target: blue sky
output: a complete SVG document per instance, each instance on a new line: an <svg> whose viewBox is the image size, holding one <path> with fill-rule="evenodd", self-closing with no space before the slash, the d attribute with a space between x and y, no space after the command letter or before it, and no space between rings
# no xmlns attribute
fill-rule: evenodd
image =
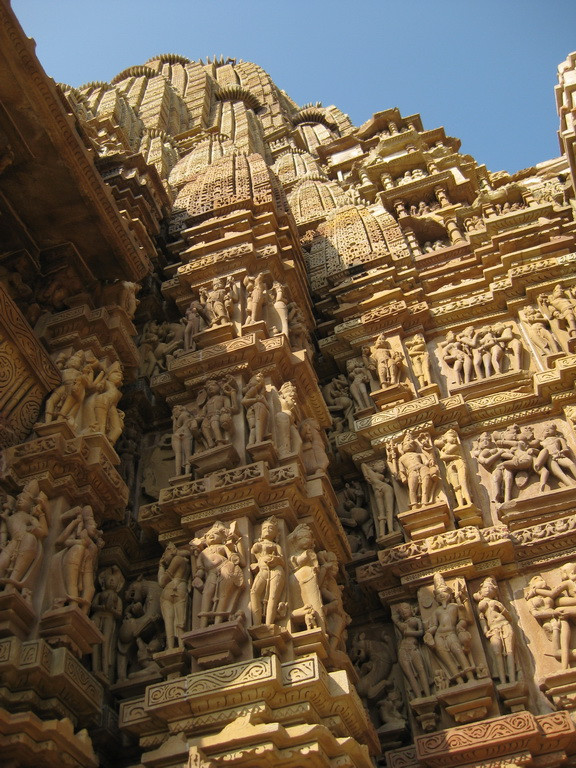
<svg viewBox="0 0 576 768"><path fill-rule="evenodd" d="M39 59L53 79L77 86L91 80L109 80L118 72L160 53L178 53L193 59L222 54L259 63L298 104L318 101L339 106L358 126L378 110L396 106L405 114L421 113L425 128L443 125L449 135L460 137L463 150L491 169L515 171L559 155L554 90L557 66L576 45L576 0L435 0L275 0L12 0L12 5L27 34L36 40Z"/></svg>

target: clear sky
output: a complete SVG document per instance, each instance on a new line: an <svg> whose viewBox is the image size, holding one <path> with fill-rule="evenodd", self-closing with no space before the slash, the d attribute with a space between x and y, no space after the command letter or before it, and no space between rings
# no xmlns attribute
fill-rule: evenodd
<svg viewBox="0 0 576 768"><path fill-rule="evenodd" d="M559 155L554 89L557 65L576 47L576 0L331 0L61 0L12 0L12 5L27 34L36 40L39 59L53 79L76 86L91 80L109 81L116 73L161 53L176 53L195 59L218 54L256 62L298 103L315 102L338 105L358 126L378 110L398 106L403 114L421 113L425 127L445 126L447 134L461 138L463 152L472 154L491 170L518 170Z"/></svg>

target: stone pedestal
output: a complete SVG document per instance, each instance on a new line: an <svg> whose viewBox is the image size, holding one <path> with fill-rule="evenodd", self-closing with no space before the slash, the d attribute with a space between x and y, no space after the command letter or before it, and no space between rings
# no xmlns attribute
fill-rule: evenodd
<svg viewBox="0 0 576 768"><path fill-rule="evenodd" d="M225 324L213 326L194 335L194 341L199 349L203 349L235 338L236 334L234 325L231 323L223 323Z"/></svg>
<svg viewBox="0 0 576 768"><path fill-rule="evenodd" d="M182 647L176 647L178 648L168 649L154 653L153 658L158 665L161 671L163 679L172 679L176 677L180 677L186 674L190 671L190 652Z"/></svg>
<svg viewBox="0 0 576 768"><path fill-rule="evenodd" d="M445 532L448 528L449 524L449 509L446 501L440 501L433 504L418 507L399 513L397 517L403 527L409 535L411 539L418 540Z"/></svg>
<svg viewBox="0 0 576 768"><path fill-rule="evenodd" d="M570 513L573 509L576 502L576 486L570 486L551 491L543 492L537 495L519 499L513 499L500 505L498 509L498 518L512 530L517 530L524 527L536 525L546 521L558 519Z"/></svg>
<svg viewBox="0 0 576 768"><path fill-rule="evenodd" d="M202 669L208 669L231 663L240 657L243 645L250 639L243 619L238 619L187 632L183 636L183 642Z"/></svg>
<svg viewBox="0 0 576 768"><path fill-rule="evenodd" d="M300 632L293 632L291 633L295 656L301 656L316 653L320 659L327 659L329 652L329 645L328 638L324 630L320 628L313 628L315 629L304 630Z"/></svg>
<svg viewBox="0 0 576 768"><path fill-rule="evenodd" d="M402 532L399 530L393 531L384 536L376 538L376 542L380 548L388 548L394 546L403 542L404 538Z"/></svg>
<svg viewBox="0 0 576 768"><path fill-rule="evenodd" d="M540 688L552 701L557 709L565 709L572 712L576 709L576 668L564 670L554 674L546 676L540 684Z"/></svg>
<svg viewBox="0 0 576 768"><path fill-rule="evenodd" d="M31 602L23 597L21 593L8 586L5 591L0 592L0 638L5 637L15 636L22 640L26 639L30 632L36 620L36 615L32 606Z"/></svg>
<svg viewBox="0 0 576 768"><path fill-rule="evenodd" d="M447 713L459 724L467 723L483 719L487 716L494 698L494 687L492 681L487 678L458 685L439 691L437 695L438 701L442 703Z"/></svg>
<svg viewBox="0 0 576 768"><path fill-rule="evenodd" d="M278 455L276 447L272 441L273 440L266 440L259 443L255 443L246 447L248 453L253 461L263 461L267 463L269 467L275 467L278 463Z"/></svg>
<svg viewBox="0 0 576 768"><path fill-rule="evenodd" d="M482 527L484 526L481 510L474 504L471 504L463 506L458 506L453 508L453 513L456 519L459 523L461 527L469 526Z"/></svg>
<svg viewBox="0 0 576 768"><path fill-rule="evenodd" d="M262 339L268 337L268 329L267 325L265 321L257 321L252 323L246 324L242 326L242 335L254 334L258 338Z"/></svg>
<svg viewBox="0 0 576 768"><path fill-rule="evenodd" d="M521 682L498 684L496 687L500 697L507 709L511 712L523 711L527 708L528 700L528 687L526 683Z"/></svg>
<svg viewBox="0 0 576 768"><path fill-rule="evenodd" d="M423 731L430 732L436 730L437 716L437 706L438 702L436 696L429 696L427 697L421 697L410 700L410 706L416 716L416 718Z"/></svg>
<svg viewBox="0 0 576 768"><path fill-rule="evenodd" d="M75 656L80 657L91 652L93 645L102 643L104 638L100 632L86 614L79 610L75 604L53 609L45 612L40 621L38 634L54 647L67 647Z"/></svg>
<svg viewBox="0 0 576 768"><path fill-rule="evenodd" d="M270 625L264 624L259 625L248 628L248 632L252 640L253 647L260 651L260 655L277 655L282 661L287 657L287 653L291 642L290 633L285 629L275 624Z"/></svg>
<svg viewBox="0 0 576 768"><path fill-rule="evenodd" d="M409 386L404 383L399 383L385 387L379 390L372 391L370 395L376 404L379 410L392 403L405 402L412 399L414 395Z"/></svg>
<svg viewBox="0 0 576 768"><path fill-rule="evenodd" d="M240 458L236 450L232 444L217 446L213 448L194 455L190 463L196 468L196 474L200 477L213 472L223 469L230 469L237 466L240 462Z"/></svg>

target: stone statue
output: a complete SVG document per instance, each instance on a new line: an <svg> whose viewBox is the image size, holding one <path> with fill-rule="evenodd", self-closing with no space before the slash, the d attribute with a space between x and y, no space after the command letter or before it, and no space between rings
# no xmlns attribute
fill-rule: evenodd
<svg viewBox="0 0 576 768"><path fill-rule="evenodd" d="M289 338L288 290L286 286L277 281L274 281L270 296L273 303L273 306L280 321L280 332Z"/></svg>
<svg viewBox="0 0 576 768"><path fill-rule="evenodd" d="M51 580L51 589L55 607L72 604L76 604L82 612L88 614L95 594L95 587L94 583L99 551L103 546L102 531L97 528L91 506L86 505L82 507L77 506L62 514L61 520L65 527L56 540L57 552L52 559Z"/></svg>
<svg viewBox="0 0 576 768"><path fill-rule="evenodd" d="M429 436L424 433L415 438L408 430L401 441L392 441L387 443L387 450L388 464L395 478L403 485L407 486L410 508L425 506L434 503L439 476L439 471L434 459L433 448L430 442Z"/></svg>
<svg viewBox="0 0 576 768"><path fill-rule="evenodd" d="M102 369L103 378L99 381L95 381L92 387L94 391L85 404L86 411L93 419L87 426L90 431L99 432L105 435L113 446L122 433L123 421L117 406L122 396L121 387L123 380L123 375L121 363L116 361L106 366L104 363Z"/></svg>
<svg viewBox="0 0 576 768"><path fill-rule="evenodd" d="M472 455L478 462L482 466L492 473L493 499L497 502L507 502L512 499L514 485L525 485L530 474L533 470L534 457L537 453L537 449L530 442L528 434L522 432L517 425L513 425L502 433L482 433L474 443Z"/></svg>
<svg viewBox="0 0 576 768"><path fill-rule="evenodd" d="M230 443L233 429L232 416L239 412L236 383L232 377L217 381L213 379L206 382L205 386L197 396L197 407L201 420L201 432L208 449ZM194 451L198 453L198 448Z"/></svg>
<svg viewBox="0 0 576 768"><path fill-rule="evenodd" d="M432 379L430 357L427 348L425 339L422 334L417 334L411 339L406 341L405 345L409 355L413 371L417 379L419 388L423 388L432 384Z"/></svg>
<svg viewBox="0 0 576 768"><path fill-rule="evenodd" d="M62 386L56 389L52 396L47 400L47 423L57 418L65 419L72 425L79 426L81 421L81 411L88 393L99 386L104 376L103 370L95 378L94 373L99 364L95 357L92 353L79 350L69 357L62 372Z"/></svg>
<svg viewBox="0 0 576 768"><path fill-rule="evenodd" d="M299 432L302 443L301 442L300 454L305 468L308 475L312 475L320 471L325 471L329 464L329 459L326 452L325 441L319 425L316 419L310 418L304 420L299 427Z"/></svg>
<svg viewBox="0 0 576 768"><path fill-rule="evenodd" d="M314 349L306 323L304 315L299 306L294 302L290 302L287 307L288 313L289 341L293 350L306 350L311 358L314 356Z"/></svg>
<svg viewBox="0 0 576 768"><path fill-rule="evenodd" d="M358 693L367 706L380 701L385 691L391 687L392 683L390 678L395 660L395 656L392 644L387 634L383 631L378 639L367 636L365 632L361 632L352 641L349 655L358 674L358 681L356 685Z"/></svg>
<svg viewBox="0 0 576 768"><path fill-rule="evenodd" d="M249 434L247 443L247 447L263 442L265 438L269 433L269 428L268 430L270 410L268 403L264 375L260 372L253 375L244 388L243 391L242 403L246 409L246 417L249 428Z"/></svg>
<svg viewBox="0 0 576 768"><path fill-rule="evenodd" d="M299 415L298 400L298 396L296 388L289 380L283 384L278 392L279 401L281 409L275 415L276 437L276 445L279 457L281 459L291 456L299 452L302 441L300 434L296 426L296 422Z"/></svg>
<svg viewBox="0 0 576 768"><path fill-rule="evenodd" d="M460 385L471 382L474 370L473 360L468 347L458 340L453 332L449 331L446 336L446 341L439 345L439 353L441 358L447 367L452 369L455 380L455 384Z"/></svg>
<svg viewBox="0 0 576 768"><path fill-rule="evenodd" d="M450 429L439 438L433 442L438 449L440 459L444 462L446 469L446 477L455 494L457 507L467 506L472 504L472 500L467 470L467 467L462 448L458 435L454 429Z"/></svg>
<svg viewBox="0 0 576 768"><path fill-rule="evenodd" d="M384 388L395 385L399 383L404 360L403 356L400 352L392 350L384 334L380 334L373 345L370 349L371 357L374 362L380 386Z"/></svg>
<svg viewBox="0 0 576 768"><path fill-rule="evenodd" d="M193 443L195 436L197 439L202 437L199 428L198 421L195 414L189 406L183 405L174 405L172 412L172 432L171 443L175 457L175 474L177 475L190 473L190 469Z"/></svg>
<svg viewBox="0 0 576 768"><path fill-rule="evenodd" d="M112 683L116 667L116 658L118 626L122 616L123 603L120 595L125 583L124 577L118 566L113 565L100 571L97 578L101 590L95 594L92 604L91 620L104 637L102 644L94 644L92 652L92 671L101 673Z"/></svg>
<svg viewBox="0 0 576 768"><path fill-rule="evenodd" d="M560 345L551 331L549 321L539 308L527 306L523 311L525 326L528 336L538 351L543 355L548 355L560 353L561 351Z"/></svg>
<svg viewBox="0 0 576 768"><path fill-rule="evenodd" d="M319 582L327 633L329 637L329 644L332 651L345 650L346 628L351 622L351 618L345 611L342 599L343 586L338 584L337 577L339 570L337 556L332 552L323 550L318 553L318 559L320 567Z"/></svg>
<svg viewBox="0 0 576 768"><path fill-rule="evenodd" d="M289 560L292 570L292 577L296 584L302 606L292 611L292 617L297 620L304 621L306 628L310 629L325 625L322 596L319 583L320 564L315 549L314 539L311 528L306 523L300 523L292 532L288 538L291 553Z"/></svg>
<svg viewBox="0 0 576 768"><path fill-rule="evenodd" d="M484 579L477 591L473 596L478 605L478 614L481 628L490 645L494 657L498 679L501 684L516 682L515 636L509 612L499 599L498 585L494 577L490 576Z"/></svg>
<svg viewBox="0 0 576 768"><path fill-rule="evenodd" d="M350 384L350 392L352 396L357 410L361 410L373 408L374 404L369 394L370 389L370 376L368 370L362 361L358 357L347 361L346 366L348 377Z"/></svg>
<svg viewBox="0 0 576 768"><path fill-rule="evenodd" d="M245 324L247 325L262 320L262 311L265 300L267 296L265 272L261 272L254 276L247 276L243 279L246 290L246 315Z"/></svg>
<svg viewBox="0 0 576 768"><path fill-rule="evenodd" d="M48 534L48 516L47 497L39 488L38 481L29 481L16 499L9 497L3 505L0 514L0 589L22 592L34 571L38 568L43 554L42 543Z"/></svg>
<svg viewBox="0 0 576 768"><path fill-rule="evenodd" d="M337 511L342 523L349 528L360 528L365 539L368 540L374 537L374 523L372 515L368 509L364 506L366 501L364 492L359 482L352 481L346 483L342 495L341 507Z"/></svg>
<svg viewBox="0 0 576 768"><path fill-rule="evenodd" d="M567 331L570 338L576 336L576 300L571 289L565 288L562 283L557 283L551 294L543 294L539 296L538 303L541 308L549 318L557 320L561 328Z"/></svg>
<svg viewBox="0 0 576 768"><path fill-rule="evenodd" d="M372 489L374 500L374 504L372 510L376 532L376 537L380 539L391 533L394 529L394 516L395 496L392 486L388 480L386 463L382 460L377 460L370 464L364 463L361 464L361 470L364 477Z"/></svg>
<svg viewBox="0 0 576 768"><path fill-rule="evenodd" d="M576 464L572 453L568 446L567 441L554 422L550 422L544 426L544 430L540 438L540 450L534 461L534 468L540 477L540 490L545 491L550 475L557 479L560 485L569 487L576 484Z"/></svg>
<svg viewBox="0 0 576 768"><path fill-rule="evenodd" d="M571 647L571 640L572 630L576 622L576 562L562 564L560 571L561 582L555 588L549 588L543 578L539 575L534 576L525 592L525 597L528 601L532 615L542 623L543 627L552 641L554 657L560 661L563 669L569 669L571 661L576 660L576 650Z"/></svg>
<svg viewBox="0 0 576 768"><path fill-rule="evenodd" d="M286 603L281 602L286 582L286 562L281 546L278 542L279 534L279 525L275 516L263 521L260 536L254 543L251 549L251 555L254 561L250 566L254 576L250 592L250 601L253 625L265 624L271 625L286 613Z"/></svg>
<svg viewBox="0 0 576 768"><path fill-rule="evenodd" d="M191 571L190 554L187 549L178 549L174 542L169 542L159 562L158 582L162 590L160 597L160 608L165 628L167 649L172 649L176 646L183 647L183 634L186 628L186 622Z"/></svg>
<svg viewBox="0 0 576 768"><path fill-rule="evenodd" d="M342 413L347 422L349 431L354 431L354 402L351 397L350 389L344 375L340 374L322 388L324 399L327 405L328 409L332 413Z"/></svg>
<svg viewBox="0 0 576 768"><path fill-rule="evenodd" d="M211 326L216 326L231 322L230 321L229 307L230 309L234 300L233 289L235 287L230 281L226 282L221 278L213 278L211 289L202 288L200 291L200 301L203 306L203 311L208 318Z"/></svg>
<svg viewBox="0 0 576 768"><path fill-rule="evenodd" d="M236 531L234 522L229 529L221 522L217 521L202 537L193 539L190 543L192 549L194 568L192 587L201 593L201 605L198 614L201 628L213 624L219 624L229 619L234 613L239 596L245 585L243 570L245 559L242 537Z"/></svg>
<svg viewBox="0 0 576 768"><path fill-rule="evenodd" d="M157 637L160 627L160 600L161 588L157 581L147 580L141 575L130 584L125 595L125 607L123 619L118 632L117 658L118 682L125 681L128 677L141 676L143 671L151 671L150 648L146 645Z"/></svg>
<svg viewBox="0 0 576 768"><path fill-rule="evenodd" d="M424 633L424 628L420 617L416 615L414 608L410 603L404 602L397 605L392 611L392 619L400 635L397 654L399 664L415 698L426 697L430 696L430 686L421 648L421 644Z"/></svg>
<svg viewBox="0 0 576 768"><path fill-rule="evenodd" d="M208 324L208 319L204 314L202 304L197 300L193 300L188 307L185 314L184 339L184 352L195 351L196 347L195 336L206 328Z"/></svg>
<svg viewBox="0 0 576 768"><path fill-rule="evenodd" d="M476 669L470 650L471 639L467 628L469 623L467 619L461 595L455 595L454 590L445 583L443 576L439 573L434 573L434 598L438 606L434 611L431 619L425 628L424 641L433 651L448 673L451 684L473 681Z"/></svg>

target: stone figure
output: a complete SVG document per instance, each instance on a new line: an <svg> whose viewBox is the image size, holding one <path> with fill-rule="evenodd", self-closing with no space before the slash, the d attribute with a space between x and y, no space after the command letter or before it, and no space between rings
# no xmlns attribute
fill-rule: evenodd
<svg viewBox="0 0 576 768"><path fill-rule="evenodd" d="M291 456L299 452L302 441L300 434L296 426L296 422L299 416L298 400L298 396L296 388L289 380L283 384L278 392L278 396L281 409L275 415L276 439L276 445L279 457L281 459Z"/></svg>
<svg viewBox="0 0 576 768"><path fill-rule="evenodd" d="M470 650L471 639L467 628L469 624L461 595L455 595L454 590L445 583L443 576L439 573L435 573L433 595L438 607L434 611L431 619L425 628L424 641L433 651L448 673L450 684L473 681L476 669Z"/></svg>
<svg viewBox="0 0 576 768"><path fill-rule="evenodd" d="M560 345L551 331L549 321L539 308L527 306L523 311L525 326L528 336L538 351L543 355L550 355L560 353L561 351Z"/></svg>
<svg viewBox="0 0 576 768"><path fill-rule="evenodd" d="M31 575L38 567L42 559L42 543L48 534L48 511L46 494L40 490L37 481L29 481L16 499L9 496L2 506L0 514L0 589L23 592Z"/></svg>
<svg viewBox="0 0 576 768"><path fill-rule="evenodd" d="M120 595L125 583L124 577L118 566L113 565L100 571L97 578L101 590L95 594L92 604L91 620L104 637L102 644L94 644L92 652L92 670L103 674L112 683L116 667L116 658L118 626L122 616L123 603Z"/></svg>
<svg viewBox="0 0 576 768"><path fill-rule="evenodd" d="M311 418L303 420L299 427L299 431L301 442L300 454L305 468L308 475L312 475L320 471L325 471L329 464L329 459L326 452L325 441L319 425L316 419Z"/></svg>
<svg viewBox="0 0 576 768"><path fill-rule="evenodd" d="M176 646L183 647L183 637L186 627L186 623L191 570L190 555L188 549L179 549L173 542L169 542L159 562L158 582L162 590L160 597L160 608L165 628L167 649L172 649Z"/></svg>
<svg viewBox="0 0 576 768"><path fill-rule="evenodd" d="M243 279L246 290L246 314L245 325L255 323L263 319L262 315L264 303L267 297L266 284L266 277L263 271L254 276L247 276Z"/></svg>
<svg viewBox="0 0 576 768"><path fill-rule="evenodd" d="M356 687L359 695L367 705L379 702L385 691L392 686L391 675L394 663L396 659L390 639L386 633L382 632L378 638L371 638L364 632L360 632L352 641L349 655L358 674L358 680Z"/></svg>
<svg viewBox="0 0 576 768"><path fill-rule="evenodd" d="M74 426L79 426L81 422L81 411L88 393L100 384L104 376L103 370L95 377L94 372L100 366L93 353L80 350L70 356L62 372L63 388L57 388L54 394L55 400L49 399L47 403L47 412L50 422L56 418L64 419Z"/></svg>
<svg viewBox="0 0 576 768"><path fill-rule="evenodd" d="M478 591L472 596L477 603L478 614L481 628L490 645L495 662L498 679L501 684L516 682L515 636L509 612L499 599L498 585L494 577L488 576L482 582Z"/></svg>
<svg viewBox="0 0 576 768"><path fill-rule="evenodd" d="M406 341L405 345L409 355L413 371L417 379L419 388L423 388L432 384L432 379L430 357L427 348L425 339L422 334L417 334L411 339Z"/></svg>
<svg viewBox="0 0 576 768"><path fill-rule="evenodd" d="M372 489L374 501L374 505L372 509L376 533L376 537L380 539L394 531L394 515L395 497L393 488L387 477L387 470L386 463L382 460L377 460L370 464L366 463L361 463L361 470L365 479Z"/></svg>
<svg viewBox="0 0 576 768"><path fill-rule="evenodd" d="M461 507L473 504L472 500L466 463L462 447L458 435L454 429L450 429L434 442L439 452L440 459L444 462L446 469L446 477L455 494L457 506Z"/></svg>
<svg viewBox="0 0 576 768"><path fill-rule="evenodd" d="M567 331L570 338L576 336L576 300L573 293L573 289L565 288L562 283L557 283L551 294L543 294L538 297L538 304L547 316L551 319L557 320L561 328Z"/></svg>
<svg viewBox="0 0 576 768"><path fill-rule="evenodd" d="M571 647L571 637L573 628L576 623L576 562L563 564L560 569L561 582L555 588L550 588L541 576L537 575L532 578L525 592L525 597L528 602L532 615L541 623L553 645L553 656L560 661L563 669L569 669L571 661L576 660L576 650Z"/></svg>
<svg viewBox="0 0 576 768"><path fill-rule="evenodd" d="M123 380L123 373L121 363L116 361L102 368L103 378L99 381L94 383L92 388L94 392L89 397L85 405L86 410L93 419L87 426L90 431L99 432L105 435L113 446L122 433L123 419L117 406L122 396L121 387Z"/></svg>
<svg viewBox="0 0 576 768"><path fill-rule="evenodd" d="M175 457L175 475L190 474L191 457L193 445L195 440L199 443L202 441L202 433L200 432L197 414L191 405L177 405L173 406L172 415L172 432L171 443Z"/></svg>
<svg viewBox="0 0 576 768"><path fill-rule="evenodd" d="M185 314L184 323L184 352L195 351L196 347L195 336L205 329L209 322L204 313L202 305L198 300L193 300L188 307Z"/></svg>
<svg viewBox="0 0 576 768"><path fill-rule="evenodd" d="M282 548L278 541L280 533L278 521L274 516L263 521L260 536L254 543L251 549L251 555L254 561L250 567L254 574L253 580L250 592L250 601L253 625L265 624L272 625L286 613L286 603L281 602L286 582L286 562Z"/></svg>
<svg viewBox="0 0 576 768"><path fill-rule="evenodd" d="M347 361L346 366L348 377L350 384L350 392L352 396L357 410L361 410L373 408L374 404L369 395L370 387L370 376L368 370L363 362L357 358Z"/></svg>
<svg viewBox="0 0 576 768"><path fill-rule="evenodd" d="M51 577L51 589L55 607L72 604L76 604L82 612L88 614L95 594L95 587L94 583L99 551L103 546L102 531L97 528L91 506L86 505L82 507L77 506L62 514L61 521L65 526L55 542L57 551L52 560Z"/></svg>
<svg viewBox="0 0 576 768"><path fill-rule="evenodd" d="M365 539L368 540L372 538L374 534L374 523L371 512L364 506L366 501L364 492L360 484L354 480L345 484L340 507L337 511L342 523L349 528L360 528Z"/></svg>
<svg viewBox="0 0 576 768"><path fill-rule="evenodd" d="M477 460L479 464L492 473L493 499L497 502L506 502L512 500L514 485L522 486L526 484L529 474L533 469L534 457L537 453L536 448L528 443L525 438L526 434L521 432L518 426L514 425L504 433L483 433L474 443L472 454Z"/></svg>
<svg viewBox="0 0 576 768"><path fill-rule="evenodd" d="M403 356L400 352L392 350L384 334L380 334L373 345L370 349L371 357L375 366L378 379L382 388L395 385L399 383L403 365Z"/></svg>
<svg viewBox="0 0 576 768"><path fill-rule="evenodd" d="M289 338L289 318L288 307L289 303L288 298L288 287L274 280L270 297L277 315L280 320L280 333Z"/></svg>
<svg viewBox="0 0 576 768"><path fill-rule="evenodd" d="M306 523L300 523L288 537L291 554L289 560L292 571L292 577L296 584L302 606L292 611L292 617L297 620L303 620L307 629L325 626L322 596L319 581L320 565L315 549L314 539L311 528Z"/></svg>
<svg viewBox="0 0 576 768"><path fill-rule="evenodd" d="M174 354L183 347L185 330L181 324L165 322L159 323L153 320L145 324L140 339L139 347L140 355L140 362L139 375L150 378L157 374L167 370L168 365Z"/></svg>
<svg viewBox="0 0 576 768"><path fill-rule="evenodd" d="M343 586L338 583L337 578L339 570L337 556L332 552L323 550L318 553L318 559L320 567L319 582L327 633L329 637L329 644L332 651L345 650L346 628L351 622L351 618L344 609L342 597Z"/></svg>
<svg viewBox="0 0 576 768"><path fill-rule="evenodd" d="M226 282L221 278L214 278L210 289L204 288L200 289L200 301L203 306L204 313L209 318L210 326L216 326L231 322L230 321L229 307L231 309L234 298L232 291L234 286L230 281Z"/></svg>
<svg viewBox="0 0 576 768"><path fill-rule="evenodd" d="M349 431L354 431L354 404L346 378L343 374L339 374L322 388L323 395L329 411L332 413L342 414L346 421Z"/></svg>
<svg viewBox="0 0 576 768"><path fill-rule="evenodd" d="M386 447L387 451L388 464L394 477L403 485L407 486L410 508L425 506L433 503L435 498L439 475L439 471L434 458L433 449L428 436L424 433L417 437L408 431L401 440L388 442Z"/></svg>
<svg viewBox="0 0 576 768"><path fill-rule="evenodd" d="M540 438L540 450L534 461L534 468L540 478L540 490L545 491L550 475L557 479L560 485L570 487L576 483L576 464L572 453L568 446L567 441L554 422L550 422L544 426L544 430Z"/></svg>
<svg viewBox="0 0 576 768"><path fill-rule="evenodd" d="M290 302L287 307L288 311L288 321L290 345L292 350L299 350L303 349L307 351L311 359L314 357L314 347L312 343L303 312L295 302Z"/></svg>
<svg viewBox="0 0 576 768"><path fill-rule="evenodd" d="M241 592L246 584L242 568L246 565L242 537L236 531L234 522L229 529L221 522L217 521L202 537L193 539L190 543L192 549L194 568L192 586L201 593L201 605L198 614L201 628L213 624L219 624L229 619L234 612Z"/></svg>
<svg viewBox="0 0 576 768"><path fill-rule="evenodd" d="M212 379L206 382L205 386L198 395L196 404L201 421L201 432L208 449L230 443L233 429L233 423L232 416L239 412L236 383L232 377L216 381Z"/></svg>
<svg viewBox="0 0 576 768"><path fill-rule="evenodd" d="M450 330L446 336L446 341L439 344L439 353L441 358L448 368L452 368L454 375L456 385L466 384L471 382L474 370L472 356L462 342L458 341L454 333Z"/></svg>
<svg viewBox="0 0 576 768"><path fill-rule="evenodd" d="M246 417L249 428L249 434L247 443L247 447L263 442L265 438L269 433L269 423L270 409L268 404L265 380L263 374L259 372L253 375L243 389L243 396L241 401L246 409Z"/></svg>
<svg viewBox="0 0 576 768"><path fill-rule="evenodd" d="M157 581L147 580L141 575L130 584L125 595L125 606L123 619L118 631L117 658L117 676L119 682L125 681L128 677L141 676L143 671L151 671L150 649L148 645L158 634L161 619L160 604L161 588Z"/></svg>
<svg viewBox="0 0 576 768"><path fill-rule="evenodd" d="M392 620L400 635L400 640L397 651L398 661L414 697L417 698L430 696L430 687L421 647L422 639L424 635L424 627L421 619L416 614L413 606L406 601L397 605L392 611Z"/></svg>

